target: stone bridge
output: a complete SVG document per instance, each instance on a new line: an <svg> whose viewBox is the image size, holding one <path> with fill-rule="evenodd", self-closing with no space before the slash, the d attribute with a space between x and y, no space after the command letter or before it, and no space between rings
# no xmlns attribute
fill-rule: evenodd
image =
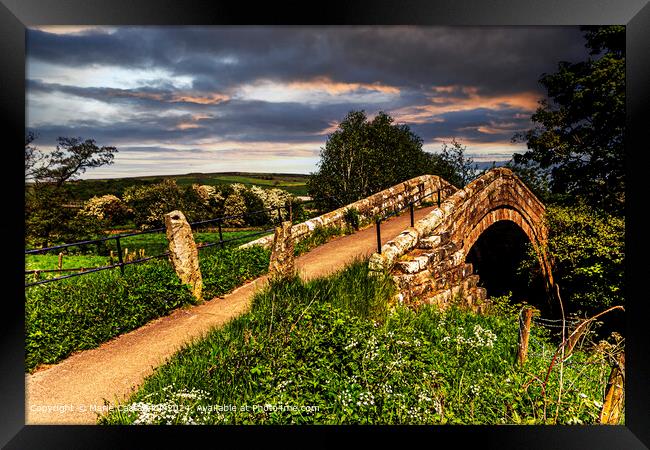
<svg viewBox="0 0 650 450"><path fill-rule="evenodd" d="M434 303L444 308L453 303L481 312L486 304L486 289L478 286L479 279L469 258L472 247L485 232L496 224L508 223L515 224L537 251L540 265L549 289L553 283L547 258L543 251L543 245L547 236L543 221L544 206L524 184L508 168L494 168L446 198L440 206L383 246L380 253L373 253L368 264L372 272L389 271L395 280L399 290L396 300L401 304L416 306L423 303ZM508 242L497 242L493 251L500 251L499 246Z"/></svg>

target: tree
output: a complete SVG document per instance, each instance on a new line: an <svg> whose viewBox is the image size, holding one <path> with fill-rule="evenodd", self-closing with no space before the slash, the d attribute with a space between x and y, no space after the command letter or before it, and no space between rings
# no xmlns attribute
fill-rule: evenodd
<svg viewBox="0 0 650 450"><path fill-rule="evenodd" d="M88 169L105 165L109 165L113 163L114 155L118 150L114 147L98 147L94 139L87 139L82 141L82 138L59 137L57 146L55 150L41 158L44 162L39 167L35 167L33 176L36 182L40 182L53 183L58 187L62 186L64 182L74 179L84 172Z"/></svg>
<svg viewBox="0 0 650 450"><path fill-rule="evenodd" d="M444 142L442 148L441 153L432 154L430 164L432 173L438 175L448 182L457 187L462 188L477 176L478 168L471 158L465 156L466 147L460 143L453 137L450 143Z"/></svg>
<svg viewBox="0 0 650 450"><path fill-rule="evenodd" d="M175 180L170 179L166 179L161 182L153 185L137 186L133 186L126 188L123 196L123 200L128 207L133 211L133 220L136 225L143 229L155 228L164 226L164 215L174 210L180 210L185 211L183 197L183 191L177 184ZM188 220L192 221L194 217L189 217Z"/></svg>
<svg viewBox="0 0 650 450"><path fill-rule="evenodd" d="M25 176L26 180L33 179L36 173L37 167L41 164L43 157L42 153L34 146L33 147L32 143L36 138L36 134L32 131L28 131L25 135Z"/></svg>
<svg viewBox="0 0 650 450"><path fill-rule="evenodd" d="M553 265L553 274L561 288L562 299L569 311L579 311L590 316L608 307L624 303L624 283L625 223L623 218L583 204L574 206L550 206L546 208L545 221L549 231L548 239L544 245ZM521 271L530 274L532 279L534 274L539 271L538 259L535 251L531 245L527 258L522 262Z"/></svg>
<svg viewBox="0 0 650 450"><path fill-rule="evenodd" d="M31 245L39 244L45 246L52 242L57 242L89 238L99 231L99 222L87 215L77 214L75 210L64 206L69 197L67 187L64 183L75 178L89 168L112 163L115 147L97 147L94 140L88 139L59 137L56 150L47 153L41 151L32 144L38 135L32 131L27 131L25 138L25 219L27 243Z"/></svg>
<svg viewBox="0 0 650 450"><path fill-rule="evenodd" d="M431 161L427 153L422 150L422 140L409 130L409 126L393 124L393 118L381 111L372 121L368 121L364 111L351 111L339 125L337 130L329 136L324 148L321 150L318 171L310 175L307 185L310 195L319 201L321 207L331 208L348 204L405 180L426 173Z"/></svg>
<svg viewBox="0 0 650 450"><path fill-rule="evenodd" d="M542 75L539 82L547 91L550 101L543 100L532 117L535 127L527 132L515 135L513 141L525 141L529 150L523 154L515 154L513 160L514 165L533 167L538 171L537 179L548 179L551 193L560 200L574 200L577 196L592 206L609 209L616 212L622 212L624 203L624 166L625 88L625 26L620 26L582 27L590 54L586 61L576 63L560 62L556 73Z"/></svg>

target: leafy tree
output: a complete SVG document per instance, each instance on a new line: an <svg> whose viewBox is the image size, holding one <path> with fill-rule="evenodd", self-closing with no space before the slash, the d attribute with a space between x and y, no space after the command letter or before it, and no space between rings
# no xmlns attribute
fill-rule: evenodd
<svg viewBox="0 0 650 450"><path fill-rule="evenodd" d="M98 147L94 139L86 139L71 137L59 137L56 149L48 154L40 154L41 164L37 165L34 156L30 161L33 165L33 177L36 182L54 183L59 188L66 181L74 179L84 172L89 168L99 167L105 165L113 164L114 154L118 150L114 147ZM26 161L28 158L28 145L26 140ZM36 152L32 151L32 156Z"/></svg>
<svg viewBox="0 0 650 450"><path fill-rule="evenodd" d="M525 141L529 150L523 154L515 154L513 160L514 164L537 168L538 172L537 179L548 179L551 193L559 200L572 201L578 196L590 205L622 213L624 201L624 168L623 164L625 115L625 26L590 26L583 29L590 54L586 61L576 63L560 62L556 73L542 75L539 82L547 91L550 101L543 100L532 117L535 127L514 137L514 141Z"/></svg>
<svg viewBox="0 0 650 450"><path fill-rule="evenodd" d="M441 177L457 187L462 188L476 177L478 170L477 166L471 158L465 156L466 147L460 143L453 137L450 143L444 142L440 153L430 154L431 163L430 161L431 172Z"/></svg>
<svg viewBox="0 0 650 450"><path fill-rule="evenodd" d="M624 285L624 245L625 223L621 217L582 204L577 206L548 206L546 212L545 219L549 232L546 250L551 259L554 277L561 287L561 295L566 307L574 311L578 310L591 314L601 311L606 307L624 303L623 289ZM522 271L533 274L538 268L537 258L532 248L522 267Z"/></svg>
<svg viewBox="0 0 650 450"><path fill-rule="evenodd" d="M79 214L72 208L65 207L70 197L65 182L73 179L90 168L112 163L115 147L97 147L94 140L88 139L59 137L56 150L47 153L41 151L32 144L38 135L32 131L27 131L25 138L25 208L26 244L31 245L39 245L46 246L54 242L66 242L91 238L100 230L100 222L91 216Z"/></svg>
<svg viewBox="0 0 650 450"><path fill-rule="evenodd" d="M43 158L43 154L31 143L37 138L36 133L30 130L25 135L25 179L33 179L35 175L37 167L41 164Z"/></svg>
<svg viewBox="0 0 650 450"><path fill-rule="evenodd" d="M309 194L319 201L321 207L332 208L351 203L400 182L425 173L431 159L422 149L422 140L405 125L393 124L393 119L383 111L369 122L364 111L351 111L339 125L337 130L329 136L324 148L321 150L318 171L311 174L307 183Z"/></svg>
<svg viewBox="0 0 650 450"><path fill-rule="evenodd" d="M97 219L107 226L111 226L121 224L129 217L131 212L124 203L123 201L116 196L111 194L100 196L95 196L85 202L83 207L79 212L80 214L93 217Z"/></svg>
<svg viewBox="0 0 650 450"><path fill-rule="evenodd" d="M90 238L99 230L98 221L94 218L87 216L77 218L75 209L65 207L67 197L65 189L59 189L52 185L45 184L30 187L27 191L25 207L25 236L27 247L46 247L51 244L75 241Z"/></svg>
<svg viewBox="0 0 650 450"><path fill-rule="evenodd" d="M165 179L160 183L149 186L133 186L126 189L124 193L123 199L126 204L133 212L133 219L135 224L143 229L162 227L164 224L164 216L165 214L178 209L184 211L183 192L177 184L175 180L169 179Z"/></svg>

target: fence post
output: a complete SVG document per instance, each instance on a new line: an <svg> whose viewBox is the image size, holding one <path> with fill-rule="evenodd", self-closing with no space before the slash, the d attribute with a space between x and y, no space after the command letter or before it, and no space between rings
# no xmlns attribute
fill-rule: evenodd
<svg viewBox="0 0 650 450"><path fill-rule="evenodd" d="M60 252L58 256L58 270L62 270L63 260L63 252Z"/></svg>
<svg viewBox="0 0 650 450"><path fill-rule="evenodd" d="M220 218L217 222L218 226L219 240L220 246L222 249L224 245L223 241L222 230L222 221Z"/></svg>
<svg viewBox="0 0 650 450"><path fill-rule="evenodd" d="M409 205L410 213L410 226L413 227L414 227L414 205L412 201Z"/></svg>
<svg viewBox="0 0 650 450"><path fill-rule="evenodd" d="M620 415L623 409L625 370L625 359L624 354L622 351L611 370L604 401L599 420L601 424L618 424L620 419Z"/></svg>
<svg viewBox="0 0 650 450"><path fill-rule="evenodd" d="M286 208L288 212L288 221L292 222L293 221L292 210L292 204L290 200L286 202Z"/></svg>
<svg viewBox="0 0 650 450"><path fill-rule="evenodd" d="M380 227L381 219L376 219L376 226L377 242L377 246L378 250L377 251L380 255L381 253L381 236Z"/></svg>
<svg viewBox="0 0 650 450"><path fill-rule="evenodd" d="M202 300L202 278L199 265L198 252L191 228L185 217L181 211L175 210L165 215L166 235L169 242L169 256L173 267L182 283L190 285L193 296L200 301Z"/></svg>
<svg viewBox="0 0 650 450"><path fill-rule="evenodd" d="M523 320L520 319L519 326L519 336L518 349L517 360L519 365L523 365L525 363L527 356L531 322L532 317L533 313L533 308L529 307L524 307L523 311Z"/></svg>
<svg viewBox="0 0 650 450"><path fill-rule="evenodd" d="M118 236L116 239L116 244L118 259L120 267L121 273L124 274L124 267L122 253L121 248L120 239Z"/></svg>

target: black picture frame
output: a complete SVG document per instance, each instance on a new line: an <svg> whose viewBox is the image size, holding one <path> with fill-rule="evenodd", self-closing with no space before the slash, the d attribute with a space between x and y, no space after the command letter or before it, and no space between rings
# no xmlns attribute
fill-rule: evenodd
<svg viewBox="0 0 650 450"><path fill-rule="evenodd" d="M360 433L363 440L392 441L399 445L421 445L405 438L413 437L427 445L452 445L461 447L470 442L485 448L568 448L609 449L648 448L650 444L650 407L648 358L647 309L645 281L649 265L643 261L648 249L643 216L647 189L644 182L648 149L643 118L649 107L650 62L650 7L647 0L519 0L371 1L290 2L254 4L216 1L118 0L103 2L96 0L0 0L0 54L3 60L0 70L0 108L8 134L4 135L4 216L0 222L5 260L0 336L0 444L12 449L35 448L129 448L156 443L164 447L188 444L188 439L201 438L211 446L224 445L226 437L238 439L231 445L249 445L250 434L264 434L265 442L275 440L286 445L307 445L350 439L349 432ZM43 426L25 425L24 322L24 292L21 259L23 252L24 178L19 172L18 148L25 130L25 27L31 25L150 25L173 24L195 25L246 24L310 25L339 24L355 25L376 24L451 25L576 25L621 24L627 26L627 60L626 96L627 106L626 151L627 182L626 203L626 329L627 335L626 426L481 426L391 427L260 427L137 427ZM318 431L318 441L309 435Z"/></svg>

